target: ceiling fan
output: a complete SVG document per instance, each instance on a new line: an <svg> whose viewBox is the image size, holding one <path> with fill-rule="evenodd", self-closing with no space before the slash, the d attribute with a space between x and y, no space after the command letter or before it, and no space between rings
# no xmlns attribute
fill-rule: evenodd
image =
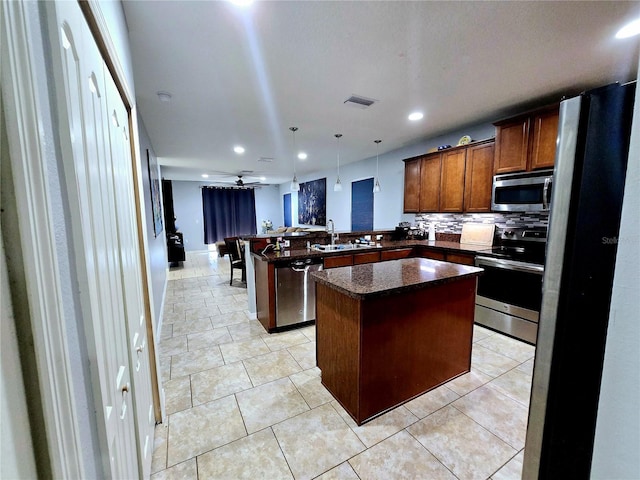
<svg viewBox="0 0 640 480"><path fill-rule="evenodd" d="M245 188L264 186L264 184L259 181L259 177L248 177L250 179L256 179L256 181L248 181L246 176L242 174L237 174L234 180L233 176L229 175L225 177L221 177L213 180L211 183L213 185L225 186L229 185L239 187L247 187Z"/></svg>

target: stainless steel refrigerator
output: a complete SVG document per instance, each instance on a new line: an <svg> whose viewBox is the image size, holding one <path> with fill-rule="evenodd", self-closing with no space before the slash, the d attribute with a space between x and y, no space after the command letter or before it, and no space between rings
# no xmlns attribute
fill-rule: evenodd
<svg viewBox="0 0 640 480"><path fill-rule="evenodd" d="M615 84L589 91L561 103L558 138L542 298L523 471L523 479L574 478L589 478L607 330L631 130L635 89L635 82L627 85Z"/></svg>

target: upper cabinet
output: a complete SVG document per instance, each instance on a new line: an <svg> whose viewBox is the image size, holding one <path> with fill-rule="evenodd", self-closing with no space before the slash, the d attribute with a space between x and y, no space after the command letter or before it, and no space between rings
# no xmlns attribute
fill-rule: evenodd
<svg viewBox="0 0 640 480"><path fill-rule="evenodd" d="M404 192L404 212L411 213L416 213L420 211L419 206L420 186L421 158L420 157L405 161Z"/></svg>
<svg viewBox="0 0 640 480"><path fill-rule="evenodd" d="M489 212L493 167L494 141L492 139L464 146L457 147L405 160L404 213L430 212Z"/></svg>
<svg viewBox="0 0 640 480"><path fill-rule="evenodd" d="M451 213L463 211L464 203L465 173L465 164L467 153L467 148L464 148L452 151L448 150L442 153L442 160L440 184L440 206L439 211Z"/></svg>
<svg viewBox="0 0 640 480"><path fill-rule="evenodd" d="M558 105L549 107L495 123L496 131L495 161L494 168L496 174L533 170L541 168L552 168L555 160L556 142L558 125L559 109Z"/></svg>
<svg viewBox="0 0 640 480"><path fill-rule="evenodd" d="M494 163L495 141L490 141L471 146L467 149L465 178L464 201L464 212L485 213L491 212L491 197Z"/></svg>

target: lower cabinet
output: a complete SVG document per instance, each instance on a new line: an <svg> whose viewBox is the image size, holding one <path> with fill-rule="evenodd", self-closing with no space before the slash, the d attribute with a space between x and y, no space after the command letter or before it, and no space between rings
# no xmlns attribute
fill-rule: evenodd
<svg viewBox="0 0 640 480"><path fill-rule="evenodd" d="M402 248L404 249L390 250L380 252L382 261L393 260L407 258L412 257L414 252L413 248Z"/></svg>
<svg viewBox="0 0 640 480"><path fill-rule="evenodd" d="M323 261L324 267L325 269L330 268L334 268L353 265L353 255L349 254L350 255L345 255L325 257Z"/></svg>
<svg viewBox="0 0 640 480"><path fill-rule="evenodd" d="M416 247L416 256L418 257L450 262L467 265L474 265L475 259L475 255L471 254L448 252L427 247Z"/></svg>

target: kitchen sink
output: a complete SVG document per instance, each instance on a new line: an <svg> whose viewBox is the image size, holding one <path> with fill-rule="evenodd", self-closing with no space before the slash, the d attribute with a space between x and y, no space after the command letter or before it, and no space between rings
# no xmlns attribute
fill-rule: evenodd
<svg viewBox="0 0 640 480"><path fill-rule="evenodd" d="M336 251L349 250L364 249L373 248L376 246L364 244L346 244L324 245L320 245L313 245L313 250L324 251Z"/></svg>

